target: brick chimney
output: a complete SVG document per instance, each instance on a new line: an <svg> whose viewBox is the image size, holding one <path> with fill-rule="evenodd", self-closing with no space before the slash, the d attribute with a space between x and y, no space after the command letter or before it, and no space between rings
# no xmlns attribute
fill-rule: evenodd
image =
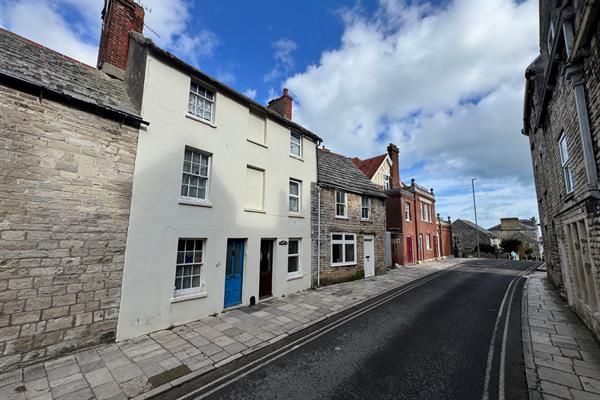
<svg viewBox="0 0 600 400"><path fill-rule="evenodd" d="M132 31L142 33L144 21L144 9L138 4L131 0L105 0L102 12L102 19L103 21L97 65L98 69L102 70L109 75L122 79L127 66L130 35Z"/></svg>
<svg viewBox="0 0 600 400"><path fill-rule="evenodd" d="M392 161L391 176L391 188L400 188L400 184L399 161L399 151L398 147L391 143L387 146L388 155Z"/></svg>
<svg viewBox="0 0 600 400"><path fill-rule="evenodd" d="M288 89L284 87L282 96L281 96L268 102L268 108L282 115L288 119L292 121L292 109L293 99L288 93Z"/></svg>

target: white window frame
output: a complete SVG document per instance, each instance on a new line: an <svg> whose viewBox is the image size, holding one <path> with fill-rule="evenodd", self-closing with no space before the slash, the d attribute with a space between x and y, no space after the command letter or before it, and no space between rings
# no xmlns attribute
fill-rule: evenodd
<svg viewBox="0 0 600 400"><path fill-rule="evenodd" d="M202 238L179 238L177 245L177 254L174 273L174 298L203 293L205 288L203 269L206 245L206 240ZM183 286L184 278L189 277L190 281L190 287L184 289ZM195 277L198 277L198 286L192 286ZM177 290L177 280L181 278L181 288ZM191 268L191 274L185 274L186 266ZM193 242L193 249L187 249L188 242ZM201 243L201 249L197 250L197 243ZM180 250L182 240L184 245L183 251ZM191 253L191 259L188 259L186 253ZM198 267L198 274L194 273L195 267ZM180 266L182 270L181 275L178 275ZM200 260L196 259L199 252ZM184 258L180 258L180 252L181 256Z"/></svg>
<svg viewBox="0 0 600 400"><path fill-rule="evenodd" d="M573 179L570 164L570 159L568 151L568 145L566 136L562 132L559 142L559 150L560 154L561 166L563 171L563 175L565 182L565 187L568 195L574 191Z"/></svg>
<svg viewBox="0 0 600 400"><path fill-rule="evenodd" d="M302 135L298 133L294 132L290 132L290 156L301 159L302 157ZM298 154L293 153L294 144L298 149ZM297 141L293 140L297 138Z"/></svg>
<svg viewBox="0 0 600 400"><path fill-rule="evenodd" d="M404 207L405 219L406 222L410 222L411 220L411 208L409 203L404 203Z"/></svg>
<svg viewBox="0 0 600 400"><path fill-rule="evenodd" d="M426 234L426 248L427 250L431 250L432 249L431 246L431 236L430 234Z"/></svg>
<svg viewBox="0 0 600 400"><path fill-rule="evenodd" d="M330 257L331 262L331 266L342 266L357 265L357 247L356 234L352 233L344 233L336 232L331 234L331 244L330 248L331 252ZM335 263L333 260L333 245L341 245L342 251L342 262ZM352 244L354 248L354 259L350 261L346 260L346 244ZM341 235L343 239L334 239L334 235ZM353 238L352 240L346 239L346 236L352 236Z"/></svg>
<svg viewBox="0 0 600 400"><path fill-rule="evenodd" d="M421 221L426 222L432 222L431 219L431 205L421 200L420 202L421 206L420 205L421 211Z"/></svg>
<svg viewBox="0 0 600 400"><path fill-rule="evenodd" d="M296 179L290 178L289 180L288 189L289 193L288 194L288 211L293 214L297 214L301 213L302 209L301 203L302 187L302 181ZM296 195L291 193L291 185L293 184L297 184L298 188L298 194ZM292 210L291 207L292 202L292 198L298 199L297 200L297 210Z"/></svg>
<svg viewBox="0 0 600 400"><path fill-rule="evenodd" d="M212 154L191 147L185 146L184 156L182 164L181 182L179 194L180 194L180 199L186 202L199 203L210 203L209 196L211 176L212 160ZM191 186L189 183L194 177L206 180L205 189L205 197L189 196ZM202 175L199 167L199 174L193 173L193 160L194 154L200 154L200 161L202 161L202 157L207 157L206 175ZM190 169L187 173L185 169L187 160L185 158L187 152L191 152L192 161L190 163ZM184 186L187 186L187 193L183 195ZM189 177L186 185L186 176L190 176Z"/></svg>
<svg viewBox="0 0 600 400"><path fill-rule="evenodd" d="M391 176L387 174L383 173L383 189L385 190L389 190L390 188L390 184Z"/></svg>
<svg viewBox="0 0 600 400"><path fill-rule="evenodd" d="M335 216L336 218L347 219L348 217L348 199L347 192L340 190L336 190L335 193ZM344 213L339 215L338 210L338 206L343 206ZM338 202L338 193L342 194L344 198L342 202Z"/></svg>
<svg viewBox="0 0 600 400"><path fill-rule="evenodd" d="M302 271L301 270L301 239L299 238L289 238L288 241L288 259L287 272L289 276L300 275L301 275ZM290 259L294 257L297 261L297 270L295 271L291 271L290 273ZM297 242L298 244L297 249L297 253L290 253L290 243L293 242Z"/></svg>
<svg viewBox="0 0 600 400"><path fill-rule="evenodd" d="M361 220L362 220L366 221L371 220L372 200L370 197L366 196L361 196ZM367 217L364 216L364 211L366 210L367 212ZM364 201L366 200L367 202L366 207Z"/></svg>
<svg viewBox="0 0 600 400"><path fill-rule="evenodd" d="M190 84L188 99L188 114L207 122L213 123L214 119L215 108L216 92L192 80ZM198 106L201 107L201 112L198 114ZM205 116L206 112L210 114L208 119ZM212 94L212 100L208 94ZM202 103L204 105L199 106L198 103ZM207 103L209 107L206 107Z"/></svg>

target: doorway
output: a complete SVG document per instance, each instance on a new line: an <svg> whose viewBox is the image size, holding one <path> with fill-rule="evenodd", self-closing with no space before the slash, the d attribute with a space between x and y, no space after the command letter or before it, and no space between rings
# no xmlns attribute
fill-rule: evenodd
<svg viewBox="0 0 600 400"><path fill-rule="evenodd" d="M365 235L363 243L364 243L364 273L365 277L375 276L375 271L374 248L374 235Z"/></svg>
<svg viewBox="0 0 600 400"><path fill-rule="evenodd" d="M244 266L244 249L245 239L228 239L227 245L225 279L225 287L224 306L227 308L241 303L242 295L243 270Z"/></svg>
<svg viewBox="0 0 600 400"><path fill-rule="evenodd" d="M413 241L412 237L407 237L407 262L409 264L413 264L414 262L414 256Z"/></svg>
<svg viewBox="0 0 600 400"><path fill-rule="evenodd" d="M273 266L273 240L269 239L261 239L260 256L260 270L259 293L259 298L263 298L268 297L272 295L272 280L273 272L272 274Z"/></svg>

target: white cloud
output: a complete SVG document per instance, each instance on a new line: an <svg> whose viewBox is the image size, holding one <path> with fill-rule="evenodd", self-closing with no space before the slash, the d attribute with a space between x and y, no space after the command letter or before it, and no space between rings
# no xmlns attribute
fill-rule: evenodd
<svg viewBox="0 0 600 400"><path fill-rule="evenodd" d="M257 94L257 90L256 89L248 88L242 93L246 96L252 99L254 99L255 98Z"/></svg>
<svg viewBox="0 0 600 400"><path fill-rule="evenodd" d="M452 204L470 205L462 196L470 191L470 178L475 176L492 186L482 198L482 215L496 216L499 211L536 214L527 139L521 135L524 70L538 51L537 2L489 1L473 2L455 1L439 7L396 0L381 0L377 12L368 15L358 7L341 13L345 25L340 48L323 52L319 62L287 80L284 84L295 94L297 119L323 137L327 146L345 154L367 157L383 153L389 141L399 144L401 167L415 171L417 181L429 187L446 181L467 183L456 188L437 188L440 206L465 217L472 215ZM504 206L517 187L520 192L513 195L515 207Z"/></svg>
<svg viewBox="0 0 600 400"><path fill-rule="evenodd" d="M81 61L92 65L96 65L97 50L101 27L101 11L104 4L103 0L62 0L51 2L28 0L0 0L0 25L7 29ZM158 45L171 51L190 62L195 63L202 57L211 57L220 43L219 37L211 31L204 29L192 32L190 26L192 15L192 4L185 0L147 0L143 2L145 9L145 22L144 35L154 40ZM67 11L72 11L77 17L73 20L66 20ZM160 35L156 36L150 29Z"/></svg>
<svg viewBox="0 0 600 400"><path fill-rule="evenodd" d="M284 76L285 75L290 73L295 63L293 53L297 48L297 44L291 40L282 38L271 44L274 51L273 56L275 63L273 67L264 77L264 81L267 82L273 81Z"/></svg>

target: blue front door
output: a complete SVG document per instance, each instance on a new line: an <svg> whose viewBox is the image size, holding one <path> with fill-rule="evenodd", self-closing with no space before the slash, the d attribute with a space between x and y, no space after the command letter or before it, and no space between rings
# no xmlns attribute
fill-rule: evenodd
<svg viewBox="0 0 600 400"><path fill-rule="evenodd" d="M233 306L241 303L244 259L244 239L228 239L227 246L227 253L225 277L225 291L224 306L227 307Z"/></svg>

